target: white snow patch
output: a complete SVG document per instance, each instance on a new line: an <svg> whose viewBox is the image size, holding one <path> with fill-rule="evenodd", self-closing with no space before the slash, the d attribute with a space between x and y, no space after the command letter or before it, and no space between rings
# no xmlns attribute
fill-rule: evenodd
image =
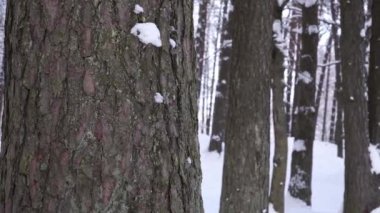
<svg viewBox="0 0 380 213"><path fill-rule="evenodd" d="M299 4L303 5L307 8L308 8L316 4L317 0L297 0Z"/></svg>
<svg viewBox="0 0 380 213"><path fill-rule="evenodd" d="M301 81L305 83L306 84L308 84L312 82L313 81L313 77L311 75L308 71L304 71L300 73L298 73L298 81Z"/></svg>
<svg viewBox="0 0 380 213"><path fill-rule="evenodd" d="M363 39L366 35L366 30L364 27L362 30L361 28L360 35Z"/></svg>
<svg viewBox="0 0 380 213"><path fill-rule="evenodd" d="M189 156L187 159L187 163L190 164L192 164L192 160Z"/></svg>
<svg viewBox="0 0 380 213"><path fill-rule="evenodd" d="M374 145L370 144L368 148L370 156L372 168L371 167L371 172L375 174L380 174L380 154L379 150L376 145Z"/></svg>
<svg viewBox="0 0 380 213"><path fill-rule="evenodd" d="M173 47L173 50L176 46L176 42L172 39L170 37L169 42L171 46L172 49Z"/></svg>
<svg viewBox="0 0 380 213"><path fill-rule="evenodd" d="M202 184L202 195L205 213L215 213L219 212L219 206L221 193L222 179L222 174L224 158L224 151L220 154L213 152L209 152L208 149L209 141L210 137L207 135L199 134L199 138L201 159L202 177L203 175Z"/></svg>
<svg viewBox="0 0 380 213"><path fill-rule="evenodd" d="M155 93L154 99L156 103L163 103L164 102L164 98L161 94L157 92L158 93Z"/></svg>
<svg viewBox="0 0 380 213"><path fill-rule="evenodd" d="M285 57L287 54L286 48L287 50L287 48L285 40L283 39L282 28L282 24L281 20L277 19L275 19L272 26L273 33L273 37L275 45L281 52Z"/></svg>
<svg viewBox="0 0 380 213"><path fill-rule="evenodd" d="M314 106L299 106L301 107L296 107L294 111L295 114L302 113L304 114L315 113L315 109Z"/></svg>
<svg viewBox="0 0 380 213"><path fill-rule="evenodd" d="M379 207L371 211L371 213L380 213L380 205Z"/></svg>
<svg viewBox="0 0 380 213"><path fill-rule="evenodd" d="M298 152L302 151L306 151L305 141L303 140L297 139L299 140L295 140L294 143L293 150Z"/></svg>
<svg viewBox="0 0 380 213"><path fill-rule="evenodd" d="M319 33L319 29L317 25L312 25L308 26L308 33L311 34L318 34Z"/></svg>
<svg viewBox="0 0 380 213"><path fill-rule="evenodd" d="M134 8L134 13L137 14L143 13L144 11L143 7L142 7L138 4L136 4Z"/></svg>
<svg viewBox="0 0 380 213"><path fill-rule="evenodd" d="M137 23L131 30L131 34L132 34L139 38L140 42L144 43L145 44L151 44L157 47L161 47L163 45L162 44L160 36L160 32L158 28L155 23L147 22L145 23Z"/></svg>
<svg viewBox="0 0 380 213"><path fill-rule="evenodd" d="M221 139L219 135L214 135L213 134L212 139L216 141L220 141Z"/></svg>
<svg viewBox="0 0 380 213"><path fill-rule="evenodd" d="M272 203L269 203L268 210L269 208L269 213L278 213L274 208Z"/></svg>

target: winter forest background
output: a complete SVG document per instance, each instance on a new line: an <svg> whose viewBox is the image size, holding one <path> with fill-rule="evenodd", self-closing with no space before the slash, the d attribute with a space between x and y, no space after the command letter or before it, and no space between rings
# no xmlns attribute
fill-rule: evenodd
<svg viewBox="0 0 380 213"><path fill-rule="evenodd" d="M8 21L9 39L5 39L6 0L0 0L0 64L7 66L0 74L0 86L3 141L1 159L0 212L132 212L201 212L202 204L205 213L228 212L276 212L301 213L380 212L380 0L274 0L270 2L241 0L202 0L153 3L149 1L102 3L63 7L61 17L57 18L49 13L59 11L57 1L26 6L28 1L12 2ZM186 42L194 35L195 60L191 61L191 50ZM120 68L138 71L119 75L111 72ZM69 70L71 65L80 69L66 75L59 73L61 69ZM28 68L50 70L37 77ZM191 141L197 125L199 148ZM67 144L66 137L79 141L75 148ZM35 12L43 14L37 21L28 21ZM194 76L183 74L188 69L194 70ZM72 114L70 104L81 109ZM44 145L44 141L53 141L60 145ZM116 143L129 140L134 141L133 145ZM67 85L84 92L76 94ZM129 29L128 35L122 35L124 26ZM41 95L50 101L45 107ZM122 133L125 125L131 135ZM81 83L66 83L71 78ZM189 35L189 26L193 26L193 35ZM101 15L93 15L90 10L98 11ZM102 30L102 24L113 26ZM196 99L197 116L193 114ZM9 55L2 62L5 50ZM79 40L69 40L79 34ZM11 106L19 106L14 113ZM42 141L33 146L33 141ZM66 0L68 5L76 3ZM4 74L10 78L4 81ZM13 71L22 70L23 74Z"/></svg>
<svg viewBox="0 0 380 213"><path fill-rule="evenodd" d="M341 14L339 1L307 1L279 1L282 11L273 24L274 38L275 45L284 53L284 74L280 82L284 84L283 98L287 124L287 157L285 185L285 209L276 209L281 212L343 212L344 176L344 144L343 113L342 92L341 55L340 43L341 35ZM224 144L219 142L224 141L225 109L221 109L226 103L227 90L223 85L227 84L228 72L234 72L234 68L227 65L232 41L228 31L229 17L230 11L234 9L230 1L204 0L197 0L195 4L194 16L196 33L197 45L201 46L197 56L198 66L202 75L199 110L199 134L201 149L201 157L203 175L202 192L206 212L218 212L222 180L224 148ZM310 155L312 180L309 186L297 175L291 174L290 170L296 162L292 161L292 153L306 150L304 139L296 139L292 132L293 119L300 110L315 112L315 123L310 130L310 135L314 135L313 151L305 154ZM302 71L300 64L300 57L305 57L301 51L303 43L302 38L304 22L309 21L313 19L315 25L308 25L309 34L315 33L319 36L315 43L317 50L317 61L314 73ZM316 99L311 108L296 105L295 94L304 87L297 87L298 80L315 87L315 94L309 94ZM369 67L369 46L372 19L370 2L366 2L363 9L365 16L365 21L360 33L366 43L365 62L365 68ZM287 189L291 190L293 184L296 188L311 187L312 194L310 202L310 206L294 197L302 196L296 193L292 195ZM270 178L273 173L275 138L273 120L271 120L271 137ZM372 172L377 173L378 151L375 147ZM303 19L303 12L305 8L315 7L314 13ZM268 212L277 212L271 204ZM308 200L303 196L302 200Z"/></svg>

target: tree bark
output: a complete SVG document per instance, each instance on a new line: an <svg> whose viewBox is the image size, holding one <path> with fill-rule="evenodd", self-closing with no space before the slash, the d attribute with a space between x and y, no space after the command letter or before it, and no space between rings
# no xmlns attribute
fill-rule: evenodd
<svg viewBox="0 0 380 213"><path fill-rule="evenodd" d="M288 148L287 137L287 125L284 98L284 74L285 70L284 65L285 51L287 51L284 38L283 37L282 27L279 29L278 27L274 26L274 44L275 46L272 51L272 68L271 72L272 77L273 111L273 117L274 133L275 145L273 163L273 172L270 195L270 203L272 203L274 210L277 212L284 213L284 193L286 177L287 161ZM278 24L282 25L282 15L283 7L286 5L278 5L278 1L274 0L274 12L275 25Z"/></svg>
<svg viewBox="0 0 380 213"><path fill-rule="evenodd" d="M335 131L334 140L337 145L337 156L343 158L343 143L344 139L343 126L343 100L342 79L341 62L335 65L335 81L336 79L335 86L334 97L336 104L336 116ZM334 23L332 26L332 36L334 39L334 53L335 61L341 61L341 50L340 48L341 44L340 35L338 35L338 23L340 15L340 11L339 2L331 1L331 10L332 18Z"/></svg>
<svg viewBox="0 0 380 213"><path fill-rule="evenodd" d="M303 30L301 39L302 43L300 62L300 70L297 74L294 99L293 122L293 134L295 141L295 147L292 153L291 174L289 186L289 191L291 195L304 201L307 205L311 205L311 189L312 167L313 142L314 140L316 115L315 104L315 81L317 62L318 32L318 5L316 4L309 7L302 5L302 26Z"/></svg>
<svg viewBox="0 0 380 213"><path fill-rule="evenodd" d="M261 212L267 209L268 203L269 167L269 161L270 99L270 78L272 42L272 1L247 0L233 0L232 24L232 35L231 66L234 67L234 72L230 72L228 121L226 135L226 147L224 164L221 203L220 211L224 213L231 212Z"/></svg>
<svg viewBox="0 0 380 213"><path fill-rule="evenodd" d="M302 19L299 17L302 15L300 11L296 10L291 10L290 20L289 25L290 29L289 30L289 58L288 56L289 64L289 69L287 73L287 77L286 100L286 112L287 128L288 136L292 136L293 122L293 116L292 112L294 108L294 104L292 99L292 95L294 92L294 73L298 73L299 69L299 61L301 45L300 39L301 39L300 33L298 32L298 28L300 28ZM290 2L292 7L299 7L299 5L294 2Z"/></svg>
<svg viewBox="0 0 380 213"><path fill-rule="evenodd" d="M141 14L132 13L135 5L127 1L99 1L51 0L42 1L20 0L8 2L5 50L5 73L6 79L5 110L2 145L0 159L0 212L203 212L200 191L201 174L197 136L197 89L193 43L192 0L168 1L138 1L145 11ZM136 22L156 22L161 34L162 48L141 43L130 31ZM163 97L163 102L154 100L159 92ZM176 48L170 47L169 38L176 42Z"/></svg>
<svg viewBox="0 0 380 213"><path fill-rule="evenodd" d="M329 91L330 85L329 87L330 77L330 66L327 66L325 72L327 72L326 81L325 85L324 110L322 126L322 135L321 140L324 141L328 141L329 139L327 133L328 135L328 131L327 124L328 126L327 116L328 108ZM328 62L332 61L331 60L331 54L327 61Z"/></svg>
<svg viewBox="0 0 380 213"><path fill-rule="evenodd" d="M372 32L370 52L370 64L369 68L368 89L369 101L368 105L369 109L369 130L370 139L371 143L376 144L380 144L380 83L379 85L380 79L380 5L379 1L373 1L372 10Z"/></svg>
<svg viewBox="0 0 380 213"><path fill-rule="evenodd" d="M372 36L370 42L370 53L369 66L368 89L368 96L369 134L370 143L376 147L379 154L380 152L380 87L380 46L380 0L373 0L372 3L372 28L371 26ZM380 191L375 189L375 193L371 197L371 208L380 206ZM372 173L372 180L374 185L372 186L376 189L380 189L380 174Z"/></svg>
<svg viewBox="0 0 380 213"><path fill-rule="evenodd" d="M345 182L344 205L344 212L368 212L377 207L373 199L379 200L378 189L372 179L370 158L368 149L369 145L368 110L367 98L365 94L367 89L366 81L365 58L365 51L366 47L364 38L360 33L364 27L364 6L362 1L349 1L341 0L342 22L342 41L341 45L343 78L344 100L344 117L345 139L346 143L345 150Z"/></svg>
<svg viewBox="0 0 380 213"><path fill-rule="evenodd" d="M198 23L196 31L195 39L196 61L197 76L199 84L198 92L200 92L201 80L201 79L203 72L205 60L205 54L206 50L205 46L206 42L206 34L208 19L208 10L209 0L201 0L199 6L199 13Z"/></svg>
<svg viewBox="0 0 380 213"><path fill-rule="evenodd" d="M222 150L222 145L225 140L225 134L227 114L228 104L228 88L229 78L228 76L230 68L229 64L230 60L231 45L231 33L230 35L231 28L229 20L231 16L231 13L228 6L229 2L228 0L224 0L223 17L223 22L221 42L220 64L219 77L217 84L215 101L213 118L212 131L209 148L209 151L216 151L221 154Z"/></svg>

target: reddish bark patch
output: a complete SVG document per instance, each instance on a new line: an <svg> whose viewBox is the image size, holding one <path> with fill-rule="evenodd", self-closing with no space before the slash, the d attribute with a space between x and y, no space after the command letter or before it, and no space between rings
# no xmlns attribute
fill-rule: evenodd
<svg viewBox="0 0 380 213"><path fill-rule="evenodd" d="M44 0L43 6L44 5L46 5L46 9L45 7L47 13L50 17L46 19L48 23L49 28L47 29L54 29L54 26L55 20L58 14L57 13L59 12L57 12L59 8L59 0Z"/></svg>
<svg viewBox="0 0 380 213"><path fill-rule="evenodd" d="M36 199L37 189L37 184L38 184L36 180L37 179L36 175L38 171L36 170L40 169L38 167L38 162L37 158L39 157L35 157L31 162L29 168L29 181L30 193L32 201L32 203L35 197Z"/></svg>
<svg viewBox="0 0 380 213"><path fill-rule="evenodd" d="M63 166L63 168L68 166L69 161L70 157L70 155L69 151L65 150L67 151L62 152L60 158L60 164L62 168Z"/></svg>
<svg viewBox="0 0 380 213"><path fill-rule="evenodd" d="M91 73L87 70L85 73L85 74L83 82L83 88L86 94L90 96L93 96L95 93L95 82L93 77Z"/></svg>
<svg viewBox="0 0 380 213"><path fill-rule="evenodd" d="M123 122L127 122L129 121L130 107L128 102L125 102L119 109L118 116L120 121Z"/></svg>
<svg viewBox="0 0 380 213"><path fill-rule="evenodd" d="M59 117L59 114L61 106L62 101L59 99L54 99L54 100L51 106L51 111L53 118L53 125L56 125L58 121Z"/></svg>
<svg viewBox="0 0 380 213"><path fill-rule="evenodd" d="M106 205L108 205L112 195L114 189L116 184L116 182L113 177L108 177L107 179L106 177L102 183L102 195L103 203Z"/></svg>
<svg viewBox="0 0 380 213"><path fill-rule="evenodd" d="M92 45L92 35L91 28L85 28L83 31L82 36L83 44L83 48L81 50L82 57L86 57L91 55Z"/></svg>
<svg viewBox="0 0 380 213"><path fill-rule="evenodd" d="M85 129L86 127L86 119L81 119L79 128L77 132L75 137L77 141L78 140L81 140L83 138Z"/></svg>
<svg viewBox="0 0 380 213"><path fill-rule="evenodd" d="M99 119L96 123L95 127L95 131L94 133L97 140L100 141L103 139L104 133L103 123L101 119Z"/></svg>
<svg viewBox="0 0 380 213"><path fill-rule="evenodd" d="M5 213L12 213L12 200L11 199L7 199L5 202Z"/></svg>

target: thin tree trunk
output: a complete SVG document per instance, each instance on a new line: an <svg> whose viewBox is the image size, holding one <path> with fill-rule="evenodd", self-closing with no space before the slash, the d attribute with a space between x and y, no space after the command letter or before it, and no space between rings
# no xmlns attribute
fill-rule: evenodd
<svg viewBox="0 0 380 213"><path fill-rule="evenodd" d="M341 63L337 63L335 66L335 80L336 78L335 87L334 98L336 102L337 117L336 119L334 140L337 145L337 153L338 157L343 157L343 143L344 139L343 128L343 99L342 80ZM339 2L331 1L331 10L332 18L334 23L332 26L332 36L334 39L334 51L335 61L341 61L340 36L338 33L338 23L340 15Z"/></svg>
<svg viewBox="0 0 380 213"><path fill-rule="evenodd" d="M287 50L284 38L283 39L282 14L283 8L287 2L285 1L282 5L278 5L278 1L274 0L274 18L275 20L273 25L274 35L274 46L272 56L272 74L273 108L273 121L274 129L275 149L273 161L273 172L270 195L270 201L272 204L275 211L282 213L284 212L284 193L286 177L288 147L287 138L287 126L285 109L284 98L284 75L285 69L283 65Z"/></svg>
<svg viewBox="0 0 380 213"><path fill-rule="evenodd" d="M370 143L376 147L377 154L380 154L380 0L373 0L372 9L372 36L370 42L370 58L368 84L368 89L369 129L369 135ZM371 200L370 207L376 207L380 206L380 191L375 189L375 193L371 195ZM380 174L372 173L373 188L380 189Z"/></svg>
<svg viewBox="0 0 380 213"><path fill-rule="evenodd" d="M325 52L322 63L323 66L321 67L320 72L318 85L316 93L316 101L315 101L317 117L316 118L316 123L315 125L317 126L319 120L318 117L319 112L321 103L322 103L321 98L322 100L323 89L324 83L326 79L326 75L330 68L330 65L328 65L328 62L331 61L331 48L333 39L331 35L328 40L326 45ZM325 121L326 120L322 119L322 129L321 136L322 134L321 140L323 140L324 134L324 129ZM323 117L324 119L327 112L326 108L324 108L323 113ZM326 100L324 100L325 106L323 107L326 107ZM325 99L328 97L325 92ZM326 83L327 81L328 83L328 77L327 79ZM327 82L326 86L326 88L328 84Z"/></svg>
<svg viewBox="0 0 380 213"><path fill-rule="evenodd" d="M372 144L380 144L380 3L377 1L373 1L372 10L372 35L371 39L369 75L368 81L369 109L369 130L370 140Z"/></svg>
<svg viewBox="0 0 380 213"><path fill-rule="evenodd" d="M127 1L76 1L72 0L40 1L20 0L8 2L5 49L5 68L6 84L3 138L0 159L0 212L203 212L200 191L201 174L197 136L197 90L193 42L192 1L185 0L171 1L138 1L145 11L141 14L132 13L135 5ZM145 26L136 32L144 34L144 27L154 29L154 24L134 25L140 20L156 23L160 32L161 48L157 36L153 44L142 44L138 38L130 33L132 27ZM170 47L169 39L176 41L176 47ZM155 34L154 30L147 32Z"/></svg>
<svg viewBox="0 0 380 213"><path fill-rule="evenodd" d="M287 93L287 101L288 105L287 112L288 136L293 136L293 111L295 106L294 103L291 99L293 94L293 99L294 101L294 97L296 80L295 74L299 72L300 68L300 64L299 62L301 51L302 42L301 41L301 33L299 29L302 27L302 19L300 18L302 14L302 10L300 9L298 10L292 10L293 16L290 24L291 32L289 40L289 58L292 70L288 74L288 87L289 89ZM300 5L293 2L293 7L300 8Z"/></svg>
<svg viewBox="0 0 380 213"><path fill-rule="evenodd" d="M5 0L0 0L0 38L3 38L1 39L0 40L0 129L2 125L2 120L4 101L4 47L5 27L5 15L6 4ZM1 143L1 130L0 132L0 145Z"/></svg>
<svg viewBox="0 0 380 213"><path fill-rule="evenodd" d="M364 27L364 22L365 18L363 1L349 1L341 0L342 20L342 41L341 45L343 78L344 98L344 115L345 139L346 143L345 150L345 182L344 205L344 212L369 212L377 206L375 200L379 201L378 187L373 181L371 171L371 163L369 153L368 105L365 93L367 89L365 73L365 45L364 38L359 34Z"/></svg>
<svg viewBox="0 0 380 213"><path fill-rule="evenodd" d="M223 22L221 42L220 65L219 76L216 90L215 105L213 118L212 131L209 148L209 151L216 151L221 154L222 150L222 145L225 140L225 135L226 121L228 105L228 87L227 85L229 81L228 77L230 68L229 66L231 47L231 37L230 30L231 32L231 27L229 23L231 13L228 6L230 1L224 0L223 17Z"/></svg>
<svg viewBox="0 0 380 213"><path fill-rule="evenodd" d="M221 2L217 1L219 5L218 6L220 7L217 7L219 11L218 20L216 28L216 37L213 42L214 49L213 60L211 80L211 86L209 91L210 95L209 96L208 115L206 127L206 130L207 134L212 135L212 128L211 130L213 123L213 113L215 102L214 94L215 90L214 89L216 80L217 68L217 63L219 63L219 48L221 48L220 42L221 40L222 25L223 19L224 6Z"/></svg>
<svg viewBox="0 0 380 213"><path fill-rule="evenodd" d="M313 4L315 5L302 6L302 15L303 19L302 24L303 31L302 36L302 42L300 62L300 70L297 74L297 79L295 87L293 125L293 135L295 140L294 149L292 154L291 173L289 188L289 191L292 196L300 199L308 205L311 205L311 190L312 168L313 140L314 141L316 115L315 106L315 81L317 62L318 32L318 4Z"/></svg>
<svg viewBox="0 0 380 213"><path fill-rule="evenodd" d="M196 64L197 74L199 85L200 86L201 80L203 74L205 58L206 54L206 50L205 46L206 42L206 35L208 19L208 10L209 0L200 0L199 9L199 13L198 23L196 31L195 40L196 60L197 60ZM200 87L199 88L199 93L200 91Z"/></svg>
<svg viewBox="0 0 380 213"><path fill-rule="evenodd" d="M270 99L270 77L272 45L272 1L244 0L233 0L232 24L232 34L233 46L231 52L231 66L234 67L234 72L230 72L228 121L226 135L226 148L224 162L222 192L220 206L221 213L238 212L261 212L268 208L269 161Z"/></svg>
<svg viewBox="0 0 380 213"><path fill-rule="evenodd" d="M327 133L327 118L328 106L329 88L330 70L330 66L329 64L326 68L326 77L325 92L324 109L322 127L322 136L321 140L324 141L328 140ZM331 61L331 53L330 56L328 58L327 62Z"/></svg>

